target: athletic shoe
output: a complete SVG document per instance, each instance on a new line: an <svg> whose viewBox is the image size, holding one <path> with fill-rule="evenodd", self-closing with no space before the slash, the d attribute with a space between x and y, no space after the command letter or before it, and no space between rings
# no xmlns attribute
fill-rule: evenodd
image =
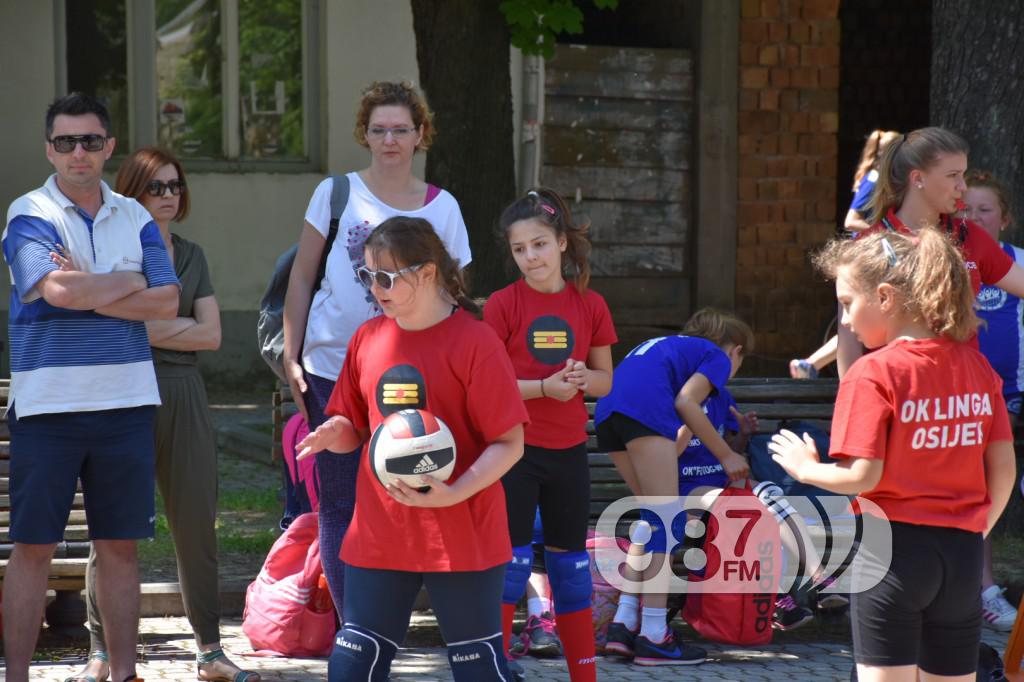
<svg viewBox="0 0 1024 682"><path fill-rule="evenodd" d="M1003 596L1005 590L997 585L993 585L982 592L982 611L985 624L994 629L1001 631L1010 631L1016 621L1017 611Z"/></svg>
<svg viewBox="0 0 1024 682"><path fill-rule="evenodd" d="M816 589L815 598L815 604L817 609L822 610L829 610L845 608L850 604L849 598L845 595L831 592L824 592L827 588L834 584L835 578L829 577L822 582Z"/></svg>
<svg viewBox="0 0 1024 682"><path fill-rule="evenodd" d="M609 654L616 655L627 658L633 658L635 641L640 629L634 630L629 630L623 623L615 622L611 622L608 626L606 636L606 642L604 648L604 653Z"/></svg>
<svg viewBox="0 0 1024 682"><path fill-rule="evenodd" d="M523 639L529 639L526 648L530 655L537 657L559 657L563 655L562 645L556 633L554 616L549 612L545 612L539 617L529 616L523 630Z"/></svg>
<svg viewBox="0 0 1024 682"><path fill-rule="evenodd" d="M673 631L669 629L665 639L659 643L651 642L647 637L640 635L636 637L634 649L634 663L643 666L685 665L693 665L703 663L706 659L706 651L698 647L676 641Z"/></svg>
<svg viewBox="0 0 1024 682"><path fill-rule="evenodd" d="M773 628L782 631L789 631L798 628L814 619L814 616L810 609L798 605L789 594L776 600L776 606L773 618Z"/></svg>
<svg viewBox="0 0 1024 682"><path fill-rule="evenodd" d="M816 379L819 375L818 370L809 362L805 359L792 359L789 366L791 377L795 379Z"/></svg>
<svg viewBox="0 0 1024 682"><path fill-rule="evenodd" d="M523 682L526 678L525 670L519 662L510 658L506 658L508 668L513 678L514 682Z"/></svg>

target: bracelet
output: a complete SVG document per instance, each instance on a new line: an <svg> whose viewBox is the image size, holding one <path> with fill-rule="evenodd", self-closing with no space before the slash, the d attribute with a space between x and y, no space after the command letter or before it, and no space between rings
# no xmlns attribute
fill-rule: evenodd
<svg viewBox="0 0 1024 682"><path fill-rule="evenodd" d="M543 383L543 379L540 380L540 389L542 397L547 397L545 392Z"/></svg>

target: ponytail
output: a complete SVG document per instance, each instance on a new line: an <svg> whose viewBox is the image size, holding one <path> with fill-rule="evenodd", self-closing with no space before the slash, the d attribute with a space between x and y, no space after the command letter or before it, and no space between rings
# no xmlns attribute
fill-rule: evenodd
<svg viewBox="0 0 1024 682"><path fill-rule="evenodd" d="M890 144L901 137L900 133L893 131L887 131L876 129L870 133L865 143L854 177L852 191L857 192L864 177L878 165L881 155Z"/></svg>
<svg viewBox="0 0 1024 682"><path fill-rule="evenodd" d="M563 276L572 280L580 293L587 291L591 274L589 260L591 249L591 244L587 236L590 224L588 219L576 223L567 204L558 193L550 189L539 187L529 191L525 196L515 201L504 210L499 221L500 238L508 245L508 230L513 224L522 220L537 220L552 229L558 237L566 237L566 249L562 258Z"/></svg>
<svg viewBox="0 0 1024 682"><path fill-rule="evenodd" d="M396 216L381 222L371 233L363 246L377 258L386 252L401 267L407 267L411 265L433 263L437 271L438 283L451 300L478 318L481 312L480 306L467 295L464 277L459 264L449 253L431 224L424 219L405 216Z"/></svg>
<svg viewBox="0 0 1024 682"><path fill-rule="evenodd" d="M902 205L909 187L910 173L914 170L929 170L944 154L967 154L969 150L967 143L955 133L939 127L928 127L913 131L899 138L888 146L883 153L877 182L868 205L868 222L875 225L893 208L897 209Z"/></svg>
<svg viewBox="0 0 1024 682"><path fill-rule="evenodd" d="M974 295L968 270L959 249L947 235L932 226L921 229L915 237L892 232L877 232L856 240L834 240L814 257L814 264L828 279L835 279L840 268L846 268L855 287L862 292L875 291L880 284L889 284L903 296L907 310L915 320L923 324L936 334L960 342L970 339L976 332L979 322L974 309Z"/></svg>

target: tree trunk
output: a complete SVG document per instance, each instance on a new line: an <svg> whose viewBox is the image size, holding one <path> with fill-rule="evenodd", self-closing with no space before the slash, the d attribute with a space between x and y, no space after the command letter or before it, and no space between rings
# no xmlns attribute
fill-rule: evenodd
<svg viewBox="0 0 1024 682"><path fill-rule="evenodd" d="M1024 28L1024 2L997 0L933 0L930 112L933 123L951 129L965 138L970 146L969 167L991 170L1008 189L1014 223L1006 240L1021 244L1024 234L1024 137L1024 42L1020 39Z"/></svg>
<svg viewBox="0 0 1024 682"><path fill-rule="evenodd" d="M498 8L498 0L411 0L421 85L434 112L438 133L427 156L426 180L451 192L459 202L468 228L473 257L471 269L471 287L475 296L487 295L511 280L505 267L507 247L496 238L496 223L501 211L515 196L512 104L510 70L510 33L504 18Z"/></svg>

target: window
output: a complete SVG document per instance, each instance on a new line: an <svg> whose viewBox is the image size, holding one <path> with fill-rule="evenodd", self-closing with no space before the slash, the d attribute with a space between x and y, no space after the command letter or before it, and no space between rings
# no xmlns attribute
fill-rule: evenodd
<svg viewBox="0 0 1024 682"><path fill-rule="evenodd" d="M319 135L317 49L319 0L64 0L62 21L64 53L66 91L78 90L98 96L110 109L120 150L155 144L169 148L195 168L211 170L247 169L306 170L316 166Z"/></svg>

